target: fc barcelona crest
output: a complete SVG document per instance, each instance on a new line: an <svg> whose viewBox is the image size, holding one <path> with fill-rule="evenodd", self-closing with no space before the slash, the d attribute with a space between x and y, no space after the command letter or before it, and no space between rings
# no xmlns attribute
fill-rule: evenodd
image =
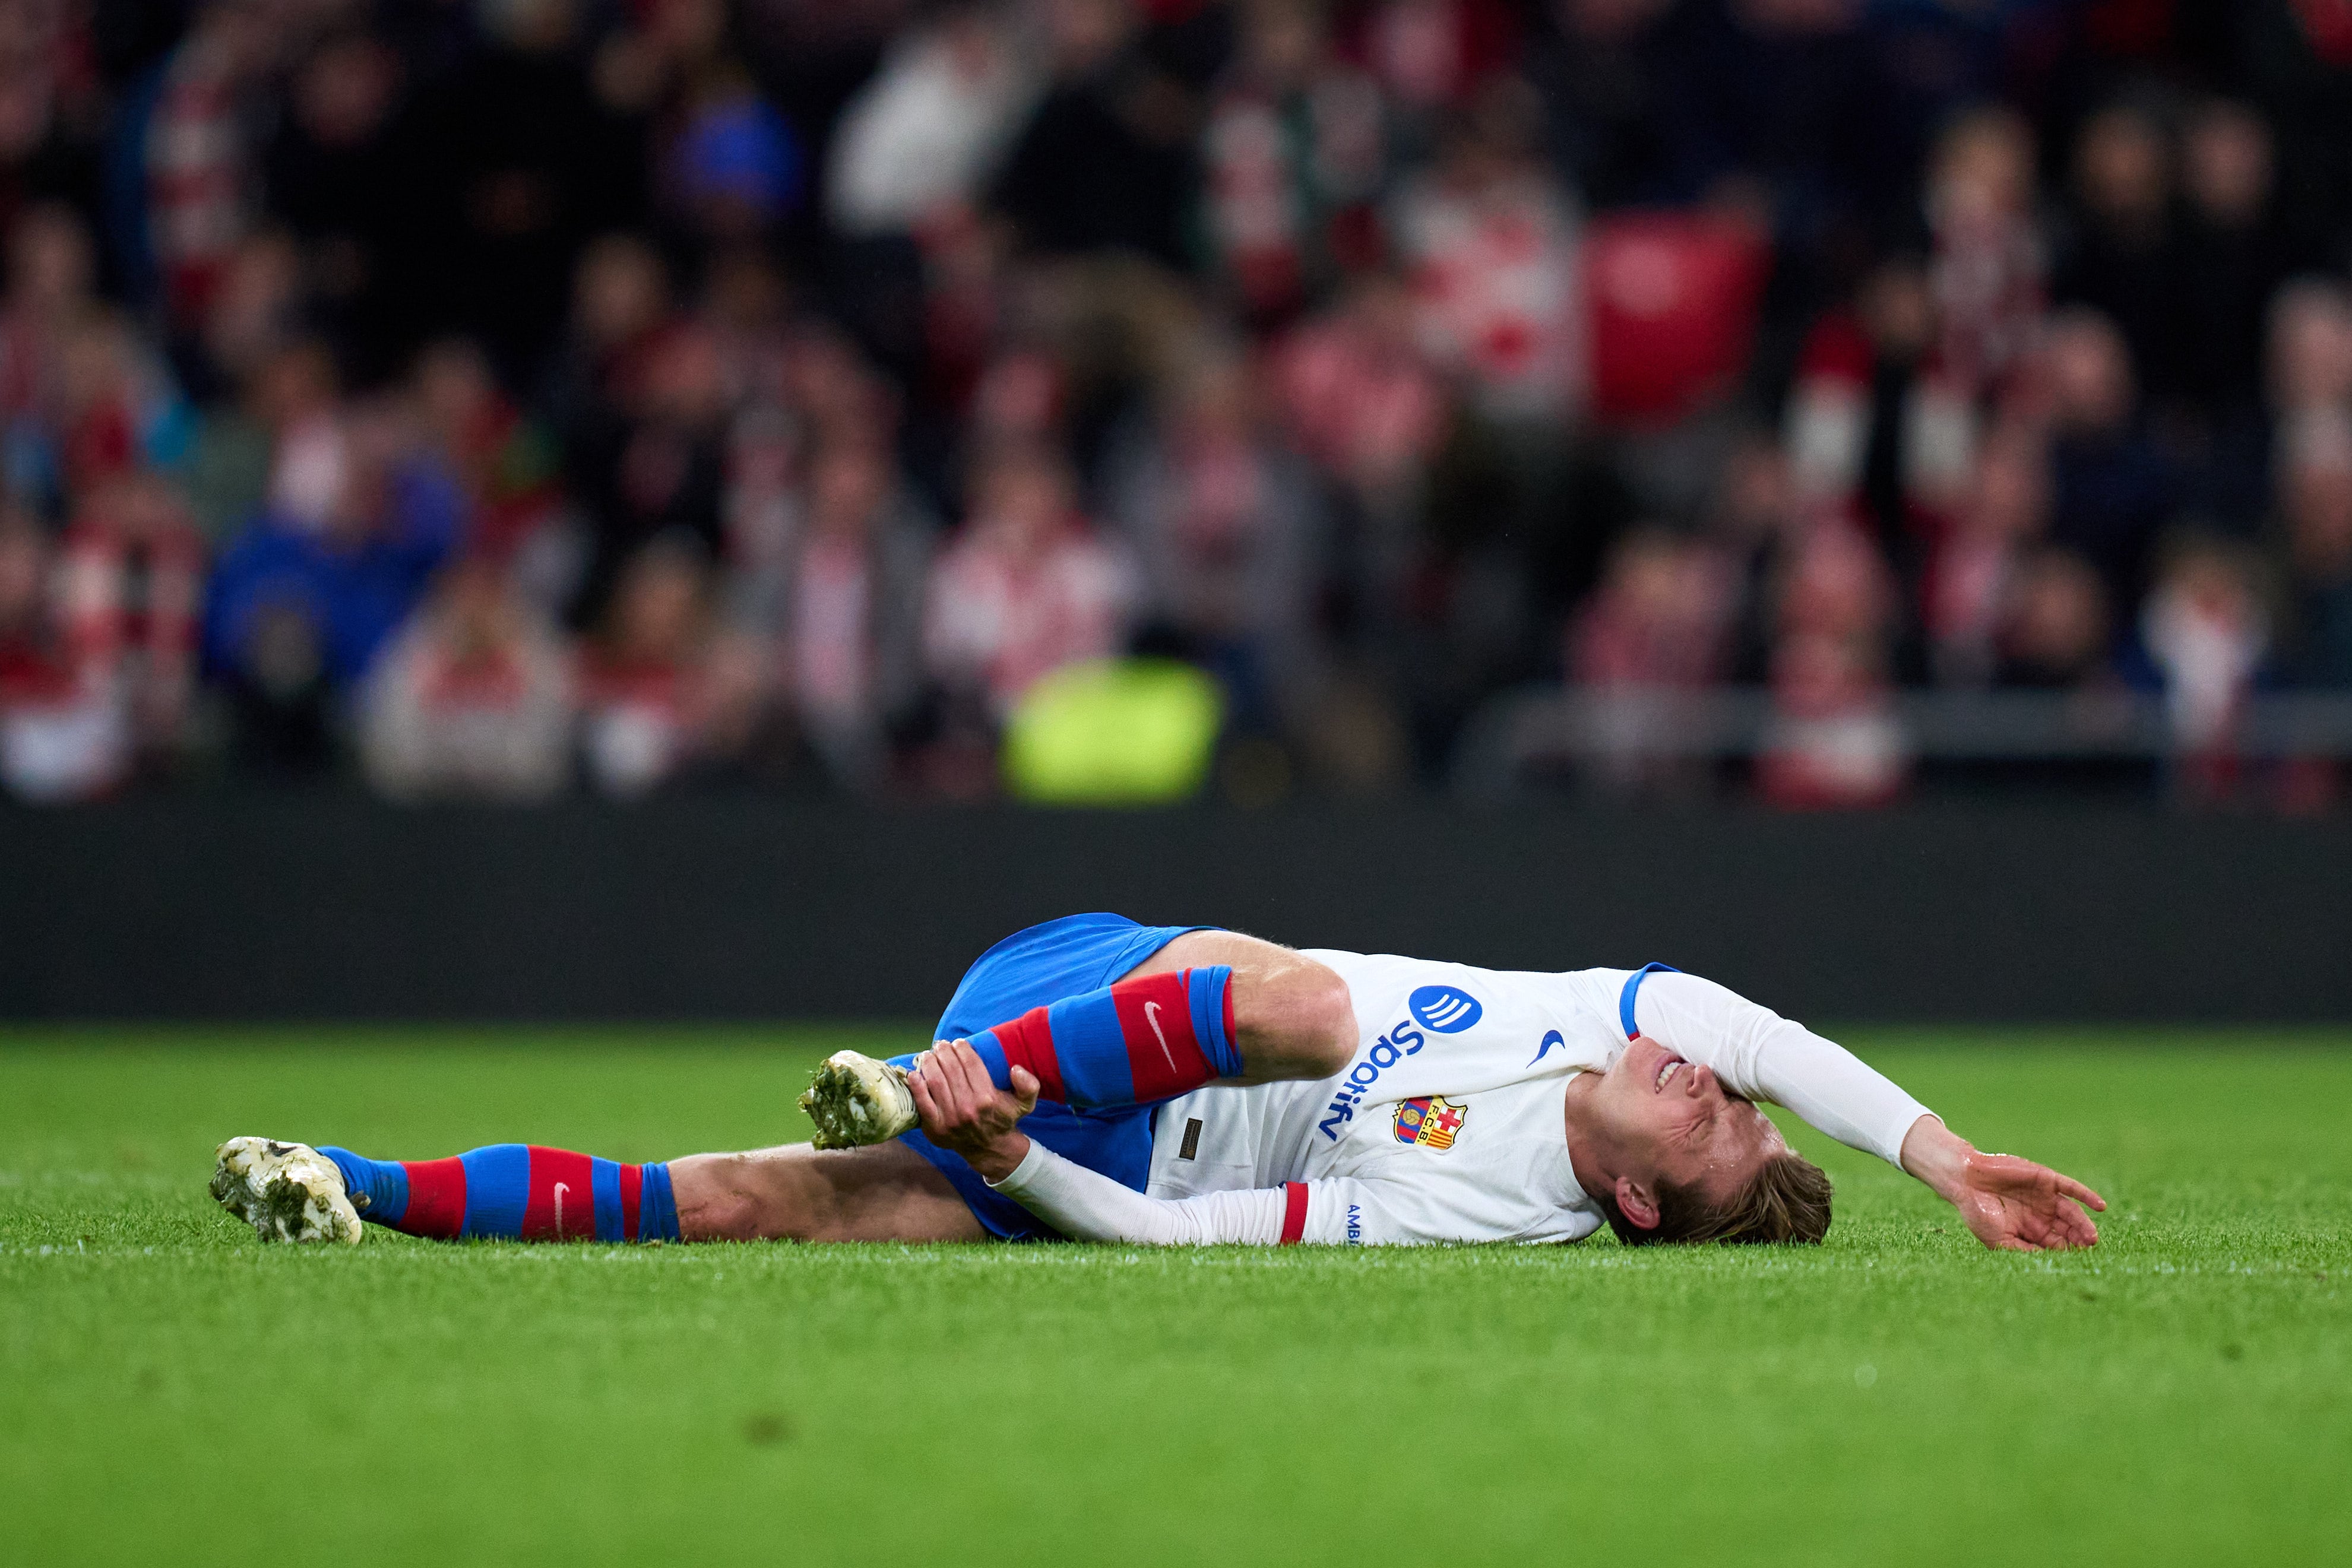
<svg viewBox="0 0 2352 1568"><path fill-rule="evenodd" d="M1394 1113L1394 1134L1400 1143L1424 1146L1442 1153L1451 1147L1466 1117L1466 1108L1450 1103L1442 1096L1427 1096L1406 1100L1398 1105Z"/></svg>

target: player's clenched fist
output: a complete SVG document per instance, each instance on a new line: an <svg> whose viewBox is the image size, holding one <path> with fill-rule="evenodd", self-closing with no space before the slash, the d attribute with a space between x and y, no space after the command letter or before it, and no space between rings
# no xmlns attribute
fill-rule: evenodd
<svg viewBox="0 0 2352 1568"><path fill-rule="evenodd" d="M962 1156L984 1179L998 1181L1014 1170L1028 1151L1028 1138L1018 1131L1018 1124L1036 1107L1040 1084L1027 1069L1015 1065L1011 1071L1012 1092L996 1089L983 1062L966 1040L938 1041L919 1058L907 1081L925 1134L932 1142Z"/></svg>

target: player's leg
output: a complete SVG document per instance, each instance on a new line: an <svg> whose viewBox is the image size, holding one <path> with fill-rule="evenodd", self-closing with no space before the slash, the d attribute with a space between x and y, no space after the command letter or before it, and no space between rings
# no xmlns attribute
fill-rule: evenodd
<svg viewBox="0 0 2352 1568"><path fill-rule="evenodd" d="M1351 1001L1345 982L1328 966L1271 942L1224 930L1195 930L1176 936L1100 990L1053 1001L969 1037L999 1088L1009 1088L1012 1066L1026 1067L1043 1084L1040 1097L1091 1110L1151 1103L1182 1094L1221 1078L1252 1082L1326 1077L1341 1070L1358 1044Z"/></svg>
<svg viewBox="0 0 2352 1568"><path fill-rule="evenodd" d="M1306 955L1255 937L1227 930L1197 930L1178 936L1122 977L1122 984L1178 971L1219 967L1229 969L1234 1043L1244 1070L1239 1076L1247 1082L1322 1079L1342 1071L1358 1045L1358 1028L1348 987L1337 971Z"/></svg>
<svg viewBox="0 0 2352 1568"><path fill-rule="evenodd" d="M1358 1043L1351 1001L1344 981L1326 965L1269 942L1225 931L1194 930L1174 936L1105 987L1045 1002L969 1035L971 1044L999 1088L1010 1088L1016 1066L1036 1077L1043 1099L1094 1112L1167 1100L1222 1078L1252 1082L1326 1077L1341 1070ZM912 1057L886 1064L846 1051L828 1061L801 1103L818 1125L821 1146L850 1146L899 1134L915 1124L912 1100L902 1081Z"/></svg>
<svg viewBox="0 0 2352 1568"><path fill-rule="evenodd" d="M362 1221L430 1239L500 1238L542 1240L663 1241L681 1239L667 1165L632 1165L550 1147L510 1144L482 1147L451 1157L421 1161L376 1160L338 1148L242 1136L220 1145L210 1191L226 1208L252 1223L265 1240L357 1242Z"/></svg>
<svg viewBox="0 0 2352 1568"><path fill-rule="evenodd" d="M811 1240L976 1240L987 1234L949 1180L910 1149L892 1144L817 1160L808 1145L633 1166L530 1145L494 1145L440 1161L373 1161L342 1149L240 1137L222 1145L212 1188L215 1197L270 1240L357 1242L362 1218L412 1235L437 1239L488 1237L532 1240L676 1241L791 1238Z"/></svg>
<svg viewBox="0 0 2352 1568"><path fill-rule="evenodd" d="M916 1152L899 1142L850 1150L821 1152L805 1144L738 1154L696 1155L670 1162L680 1229L688 1241L787 1239L806 1241L959 1241L985 1239L989 1234L947 1177Z"/></svg>

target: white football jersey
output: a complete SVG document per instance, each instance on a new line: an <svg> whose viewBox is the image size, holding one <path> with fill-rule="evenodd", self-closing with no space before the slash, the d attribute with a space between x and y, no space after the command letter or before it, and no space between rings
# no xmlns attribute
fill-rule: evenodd
<svg viewBox="0 0 2352 1568"><path fill-rule="evenodd" d="M1565 1134L1564 1086L1576 1070L1605 1066L1625 1044L1609 1015L1623 972L1510 973L1397 956L1308 950L1347 980L1356 1011L1360 1046L1343 1071L1323 1082L1207 1087L1160 1108L1148 1192L1156 1198L1307 1183L1307 1205L1297 1239L1374 1245L1436 1241L1566 1241L1582 1239L1603 1221L1573 1176Z"/></svg>
<svg viewBox="0 0 2352 1568"><path fill-rule="evenodd" d="M1604 1217L1573 1176L1565 1131L1565 1084L1577 1071L1607 1069L1635 1034L1646 1034L1690 1061L1711 1067L1730 1092L1786 1105L1830 1134L1897 1163L1903 1137L1925 1108L1838 1047L1712 983L1669 970L1500 971L1393 956L1308 950L1349 984L1360 1038L1349 1064L1328 1081L1207 1087L1160 1108L1147 1194L1172 1201L1217 1192L1289 1187L1282 1239L1352 1244L1577 1240L1601 1227Z"/></svg>

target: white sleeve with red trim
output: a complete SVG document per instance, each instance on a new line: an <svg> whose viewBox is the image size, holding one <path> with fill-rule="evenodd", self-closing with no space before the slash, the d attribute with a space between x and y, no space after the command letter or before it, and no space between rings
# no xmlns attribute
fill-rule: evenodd
<svg viewBox="0 0 2352 1568"><path fill-rule="evenodd" d="M1301 1242L1364 1245L1412 1245L1509 1239L1508 1229L1481 1226L1402 1183L1343 1177L1286 1183L1276 1187L1220 1191L1181 1198L1153 1198L1058 1155L1033 1139L1028 1155L1005 1178L991 1185L1068 1237L1086 1241L1169 1246L1231 1244L1285 1245Z"/></svg>
<svg viewBox="0 0 2352 1568"><path fill-rule="evenodd" d="M1875 1154L1900 1168L1902 1142L1918 1118L1935 1113L1843 1048L1713 982L1678 972L1662 971L1643 976L1633 998L1640 1032L1694 1062L1706 1066L1734 1092L1784 1106L1818 1130L1852 1147Z"/></svg>
<svg viewBox="0 0 2352 1568"><path fill-rule="evenodd" d="M1291 1204L1286 1187L1222 1191L1178 1199L1153 1198L1060 1156L1032 1139L1029 1153L1008 1176L991 1185L1066 1235L1079 1240L1172 1246L1233 1243L1268 1245L1297 1239L1295 1228L1286 1224Z"/></svg>

